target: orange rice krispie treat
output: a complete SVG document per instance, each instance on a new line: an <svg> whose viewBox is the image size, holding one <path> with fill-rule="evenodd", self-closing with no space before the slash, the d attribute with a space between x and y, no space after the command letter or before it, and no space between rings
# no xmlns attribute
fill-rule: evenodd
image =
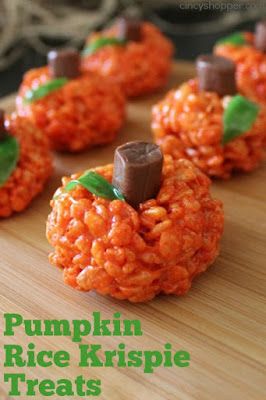
<svg viewBox="0 0 266 400"><path fill-rule="evenodd" d="M264 106L259 106L246 98L236 93L235 77L235 68L233 63L229 60L221 57L205 55L197 58L197 67L198 77L183 84L177 90L171 90L162 101L153 107L152 114L152 128L156 143L160 145L164 153L172 155L175 159L187 157L204 172L210 176L228 178L234 170L249 172L257 167L261 160L265 158L266 136L266 114Z"/></svg>
<svg viewBox="0 0 266 400"><path fill-rule="evenodd" d="M108 165L63 179L63 186L58 189L51 203L52 211L47 222L47 237L54 250L50 257L51 264L63 269L65 283L79 290L88 291L94 290L103 295L109 295L119 299L127 299L132 302L148 301L160 293L178 295L184 295L190 288L193 279L208 268L213 263L219 252L219 243L223 229L223 211L221 202L211 198L209 190L210 180L188 160L173 160L171 156L163 156L157 145L140 142L130 142L116 149L114 165Z"/></svg>
<svg viewBox="0 0 266 400"><path fill-rule="evenodd" d="M60 151L77 152L96 145L102 145L113 141L117 135L125 119L125 97L120 85L107 78L101 77L93 73L84 75L80 71L80 56L74 49L59 51L53 51L48 54L48 67L43 67L31 70L25 74L17 99L17 109L20 114L30 116L34 122L49 138L53 148Z"/></svg>
<svg viewBox="0 0 266 400"><path fill-rule="evenodd" d="M241 93L251 99L261 103L266 104L266 21L257 23L255 33L245 32L236 33L220 40L216 45L214 49L215 54L228 58L235 62L236 66L236 76L238 88Z"/></svg>
<svg viewBox="0 0 266 400"><path fill-rule="evenodd" d="M158 28L150 23L126 17L121 17L114 26L99 33L95 33L89 37L83 53L83 58L82 67L84 72L97 72L104 76L110 76L113 80L121 82L127 96L134 97L153 92L166 84L171 68L171 60L173 53L173 46L170 41L160 32Z"/></svg>
<svg viewBox="0 0 266 400"><path fill-rule="evenodd" d="M43 135L27 118L18 116L14 114L8 118L5 118L3 110L0 110L0 217L8 217L12 214L24 210L39 193L42 192L44 185L51 174L52 170L52 161L49 149L48 140Z"/></svg>

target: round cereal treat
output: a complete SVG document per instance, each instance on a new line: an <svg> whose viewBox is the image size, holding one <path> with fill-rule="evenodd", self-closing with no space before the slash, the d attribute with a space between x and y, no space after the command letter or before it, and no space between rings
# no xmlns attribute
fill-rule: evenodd
<svg viewBox="0 0 266 400"><path fill-rule="evenodd" d="M189 161L184 159L175 160L169 155L164 156L162 169L162 157L153 144L130 143L118 148L114 165L107 165L85 173L63 178L63 186L57 190L51 204L52 210L47 223L47 237L54 250L50 257L50 262L63 270L64 280L66 284L83 291L96 291L103 295L109 295L122 300L126 299L132 302L142 302L150 300L160 293L165 294L184 295L190 288L193 279L208 268L213 263L219 252L219 244L223 229L224 218L221 201L212 199L209 191L210 181L204 174ZM128 155L128 148L131 144L138 153L146 151L148 160L137 162L137 158L133 154L129 159L129 166L123 165ZM138 198L143 200L137 206L134 191L139 190ZM147 176L141 178L139 182L133 179L139 173ZM154 172L161 168L163 172L155 177ZM117 178L120 170L123 179ZM152 192L154 198L147 198ZM120 192L123 187L126 193ZM155 187L160 182L159 188Z"/></svg>
<svg viewBox="0 0 266 400"><path fill-rule="evenodd" d="M152 128L156 144L161 146L164 153L172 155L175 159L186 158L190 160L205 173L212 177L229 178L234 170L247 172L255 169L265 157L266 137L266 116L265 107L254 103L243 96L230 94L222 93L222 95L212 90L212 86L222 91L227 87L228 93L232 90L226 86L232 80L229 75L230 61L226 68L220 59L217 70L217 60L215 60L216 67L211 70L202 64L212 62L211 58L204 60L200 56L197 62L198 77L182 84L179 88L172 90L157 104L152 108ZM204 67L208 71L198 71ZM208 56L214 58L218 57Z"/></svg>
<svg viewBox="0 0 266 400"><path fill-rule="evenodd" d="M214 48L214 53L232 60L236 65L236 78L239 91L244 95L251 99L260 103L266 104L266 54L265 23L258 23L257 25L255 34L248 32L242 32L234 34L219 41ZM262 29L264 25L264 30Z"/></svg>
<svg viewBox="0 0 266 400"><path fill-rule="evenodd" d="M0 218L7 217L16 212L20 212L24 210L38 194L42 192L45 184L52 172L52 160L47 139L32 123L28 118L21 117L14 114L5 118L4 131L2 124L0 131Z"/></svg>
<svg viewBox="0 0 266 400"><path fill-rule="evenodd" d="M127 96L134 97L153 92L166 84L171 68L171 59L173 55L173 44L153 24L130 18L121 17L114 26L106 30L92 34L88 39L83 54L82 70L86 72L97 72L104 76L108 76L121 83Z"/></svg>
<svg viewBox="0 0 266 400"><path fill-rule="evenodd" d="M102 145L112 142L117 135L125 119L125 96L120 85L112 80L100 76L94 73L86 74L80 72L80 57L76 51L70 49L62 51L53 51L48 54L48 66L31 70L26 73L20 87L17 99L17 109L20 115L29 116L50 140L52 148L59 151L78 152L97 145Z"/></svg>

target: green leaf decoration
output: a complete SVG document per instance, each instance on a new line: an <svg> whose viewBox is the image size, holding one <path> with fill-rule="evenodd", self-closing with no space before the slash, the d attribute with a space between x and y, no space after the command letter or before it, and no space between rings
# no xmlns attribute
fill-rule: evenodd
<svg viewBox="0 0 266 400"><path fill-rule="evenodd" d="M246 40L243 33L241 32L236 32L217 41L216 44L217 45L230 44L234 45L239 46L247 44Z"/></svg>
<svg viewBox="0 0 266 400"><path fill-rule="evenodd" d="M5 135L7 136L0 142L0 187L4 185L11 175L15 169L19 158L19 146L18 142L15 137L9 135Z"/></svg>
<svg viewBox="0 0 266 400"><path fill-rule="evenodd" d="M29 103L35 101L44 97L48 95L52 92L59 89L60 88L65 85L68 81L68 79L64 77L60 78L58 78L51 80L46 83L42 85L41 85L35 89L31 89L27 91L24 98L25 102Z"/></svg>
<svg viewBox="0 0 266 400"><path fill-rule="evenodd" d="M118 199L119 200L125 201L124 197L118 189L117 189L104 178L96 172L92 171L88 171L82 175L79 179L70 181L64 188L65 191L70 191L74 189L77 185L81 185L90 192L95 195L101 197L112 200Z"/></svg>
<svg viewBox="0 0 266 400"><path fill-rule="evenodd" d="M223 117L223 133L222 144L226 144L238 136L249 131L256 119L259 112L259 106L255 103L240 95L235 95L230 101L224 112Z"/></svg>
<svg viewBox="0 0 266 400"><path fill-rule="evenodd" d="M85 48L82 53L83 56L91 55L101 48L107 46L123 46L128 42L124 39L112 37L101 37L93 41L88 45Z"/></svg>

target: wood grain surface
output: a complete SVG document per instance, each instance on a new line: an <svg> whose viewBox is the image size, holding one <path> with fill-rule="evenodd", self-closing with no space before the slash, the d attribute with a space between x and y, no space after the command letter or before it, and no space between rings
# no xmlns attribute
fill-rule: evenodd
<svg viewBox="0 0 266 400"><path fill-rule="evenodd" d="M192 357L188 368L159 368L152 374L144 374L142 368L105 368L81 369L75 366L78 361L78 350L69 337L59 338L40 337L34 339L37 349L68 350L72 357L72 366L62 369L56 367L31 369L26 372L29 378L51 378L55 380L62 377L72 379L82 374L87 378L102 379L102 395L98 398L106 400L260 400L266 399L265 366L266 353L265 349L266 325L265 299L266 219L266 164L255 172L245 175L236 175L229 181L215 181L211 192L225 203L225 229L220 256L208 272L195 280L192 289L185 297L161 296L149 303L133 305L126 302L121 302L92 293L81 293L63 285L61 271L49 265L47 258L50 249L45 237L45 223L49 210L49 200L59 183L62 175L112 161L113 151L118 144L135 139L151 139L149 126L151 105L162 96L163 92L130 103L128 107L128 120L118 139L111 146L95 149L79 155L55 155L55 173L44 193L35 200L26 212L0 222L1 275L0 292L0 313L19 313L29 319L90 319L92 311L100 311L103 318L111 318L114 312L121 312L122 318L141 319L144 336L120 339L115 337L89 338L90 343L101 343L105 349L115 349L122 340L129 349L157 349L162 351L165 343L170 342L175 350L186 349ZM193 73L193 67L187 63L179 62L174 68L169 87L189 78ZM3 320L1 316L0 339L2 347L4 343L17 343L25 345L30 341L19 328L14 338L2 338ZM14 97L0 100L1 106L11 110L14 106ZM0 377L0 399L7 399L7 386ZM0 357L1 373L3 366L3 357Z"/></svg>

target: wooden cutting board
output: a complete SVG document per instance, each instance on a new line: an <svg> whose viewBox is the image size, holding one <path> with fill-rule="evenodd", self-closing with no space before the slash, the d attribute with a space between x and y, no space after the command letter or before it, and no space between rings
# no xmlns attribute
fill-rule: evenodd
<svg viewBox="0 0 266 400"><path fill-rule="evenodd" d="M38 349L68 350L72 357L71 366L67 368L35 368L27 371L28 378L51 378L55 380L63 377L73 379L79 375L102 380L102 393L99 399L118 400L166 400L261 400L266 398L265 369L265 330L266 316L265 309L266 209L266 165L251 174L234 176L230 181L216 181L212 188L213 195L225 202L225 229L220 256L211 268L194 282L192 289L185 297L161 296L147 304L132 304L121 302L92 293L80 293L64 285L60 271L49 265L47 258L50 249L45 237L45 223L49 210L49 200L59 183L62 175L111 162L114 148L123 142L135 139L152 140L149 127L151 106L162 96L164 92L132 102L128 105L128 120L118 139L110 146L89 151L81 155L55 155L55 172L45 192L35 200L28 210L7 220L0 220L1 275L0 292L0 313L19 313L29 319L91 319L92 311L100 311L103 318L112 318L114 312L120 312L123 318L141 320L143 337L122 338L116 337L87 338L89 342L100 343L104 349L116 349L119 342L124 342L128 349L154 349L162 351L165 343L170 342L175 350L186 349L192 358L188 368L159 368L152 374L144 374L142 368L96 368L83 370L76 366L78 359L77 346L67 337L62 338L36 337L32 339ZM180 62L174 66L169 87L180 83L193 75L193 68L191 64ZM3 338L3 319L1 316L0 343L19 343L25 346L32 340L25 336L23 329L18 329L14 338ZM0 100L0 106L12 110L14 106L14 97ZM5 400L8 387L0 377L0 398ZM3 357L1 357L1 376L3 371Z"/></svg>

